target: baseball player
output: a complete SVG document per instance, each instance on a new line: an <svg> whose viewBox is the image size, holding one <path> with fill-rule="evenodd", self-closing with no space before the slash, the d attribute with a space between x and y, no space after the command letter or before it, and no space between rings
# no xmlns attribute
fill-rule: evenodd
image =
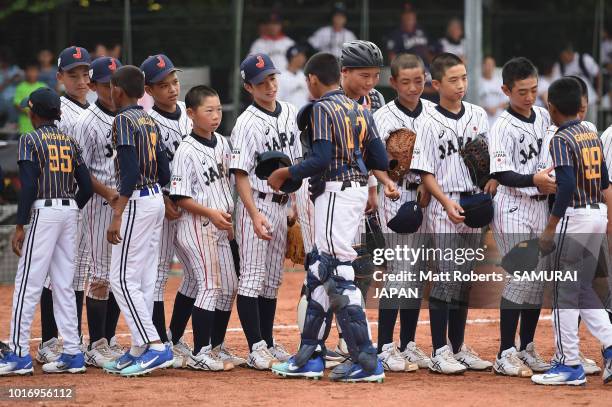
<svg viewBox="0 0 612 407"><path fill-rule="evenodd" d="M62 112L61 119L56 124L62 133L70 136L74 136L74 126L81 114L89 107L86 98L88 92L90 55L85 48L77 46L71 46L61 52L58 59L58 68L57 79L65 86L65 95L61 97L61 108ZM56 322L54 318L52 296L50 289L52 284L47 280L42 292L40 309L41 315L42 340L37 352L36 359L41 363L57 360L61 351L61 345L58 339L58 332ZM78 331L81 336L81 320L85 286L90 260L90 254L88 244L88 238L83 227L81 210L78 215L77 230L77 248L75 264L74 285L78 322Z"/></svg>
<svg viewBox="0 0 612 407"><path fill-rule="evenodd" d="M113 147L116 151L115 167L119 196L113 208L113 216L107 232L107 239L112 245L110 281L112 290L128 325L131 335L131 349L120 357L104 365L105 371L126 376L139 376L157 369L172 366L173 358L171 347L161 342L152 321L153 296L158 259L159 241L164 213L164 206L160 185L168 183L170 176L168 160L159 140L159 130L153 119L136 103L144 94L144 74L137 67L129 65L117 69L111 78L111 97L117 110L112 129Z"/></svg>
<svg viewBox="0 0 612 407"><path fill-rule="evenodd" d="M33 374L32 360L29 353L30 331L34 312L47 275L51 276L51 284L57 323L64 342L63 351L57 360L43 364L43 373L80 373L86 370L84 358L79 346L73 283L76 229L78 208L82 208L93 193L89 172L81 159L79 148L72 138L59 130L54 121L60 118L61 104L59 96L52 89L40 88L29 96L30 118L35 130L20 137L18 160L22 188L18 209L17 224L12 241L13 252L20 257L16 276L11 317L10 350L0 361L0 375L22 375ZM24 226L30 221L30 226L26 234ZM78 183L78 192L74 192Z"/></svg>
<svg viewBox="0 0 612 407"><path fill-rule="evenodd" d="M420 136L423 124L435 104L421 98L425 83L425 67L421 58L413 54L401 54L391 62L391 84L397 93L397 98L376 111L373 116L380 136L385 143L390 133L401 128L411 129ZM415 337L420 308L421 299L399 310L401 325L399 347L393 341L393 332L398 313L398 305L396 301L386 306L382 298L378 316L378 354L387 370L405 371L409 368L414 370L414 363L420 368L427 368L430 360L426 353L416 346ZM404 203L417 200L417 190L422 194L427 194L420 185L420 176L410 172L396 183L400 194L400 199L394 201L381 194L378 209L383 232L393 240L397 237L397 244L419 247L423 236L419 235L424 226L417 230L414 241L407 237L400 237L387 227L387 223L396 215L398 210ZM387 272L392 273L398 271L407 271L406 264L393 261L387 263ZM424 283L418 283L417 288L423 289ZM394 247L390 241L388 247Z"/></svg>
<svg viewBox="0 0 612 407"><path fill-rule="evenodd" d="M235 176L236 188L240 197L236 213L236 237L240 250L240 274L238 286L237 309L249 347L248 365L257 369L269 369L276 360L285 361L289 356L288 352L273 339L273 327L278 291L283 275L287 228L286 206L288 199L288 194L278 194L254 174L258 154L273 150L281 151L294 161L302 156L296 121L295 108L290 104L276 100L277 84L276 76L278 72L268 55L259 53L247 56L241 63L241 74L244 81L244 88L252 95L253 103L238 118L231 135L233 150L230 168Z"/></svg>
<svg viewBox="0 0 612 407"><path fill-rule="evenodd" d="M221 121L222 109L218 94L211 88L203 85L192 88L185 97L187 113L194 123L193 130L177 148L172 167L170 195L184 211L177 222L177 249L186 253L198 282L197 296L192 311L194 349L186 363L188 367L201 370L230 370L234 365L233 356L229 354L223 344L238 283L229 241L233 236L232 216L234 204L229 176L230 144L224 137L215 132Z"/></svg>
<svg viewBox="0 0 612 407"><path fill-rule="evenodd" d="M110 57L101 57L92 62L90 69L90 88L97 93L97 100L80 115L74 126L74 138L81 148L83 160L90 170L95 194L82 211L83 230L87 237L91 255L91 264L86 305L89 335L89 344L85 352L86 364L96 367L100 367L123 354L122 350L114 336L119 314L119 308L110 287L109 277L112 247L106 239L106 231L112 220L112 206L117 198L114 162L115 152L112 147L112 125L115 115L115 110L110 93L110 77L121 64L117 59Z"/></svg>
<svg viewBox="0 0 612 407"><path fill-rule="evenodd" d="M573 78L562 78L552 83L548 91L549 112L552 122L558 127L550 146L557 185L556 198L548 221L539 241L542 252L549 252L556 246L554 270L578 270L581 279L576 282L556 281L554 285L553 308L553 324L556 350L551 368L546 373L532 376L532 381L537 384L550 385L580 385L586 383L586 376L579 355L578 320L580 316L589 330L601 343L604 362L603 379L604 383L612 382L612 328L605 310L593 288L592 282L601 246L606 243L605 236L608 223L608 209L602 200L610 202L612 196L609 186L609 176L601 141L596 133L582 123L579 114L581 103L580 83Z"/></svg>
<svg viewBox="0 0 612 407"><path fill-rule="evenodd" d="M547 111L534 105L537 96L538 80L536 67L527 58L519 57L507 61L502 70L503 85L502 90L509 99L509 107L499 115L489 133L491 161L490 172L501 183L494 198L495 216L491 225L501 257L505 255L519 242L539 236L543 230L548 212L547 196L556 190L554 179L550 175L552 168L539 168L539 156L546 131L551 122ZM539 317L543 294L543 282L535 281L531 282L510 279L504 289L500 306L500 348L493 368L496 373L510 376L529 377L534 372L546 371L551 367L535 350L533 340ZM520 349L515 349L515 338L519 317L521 322L520 337Z"/></svg>
<svg viewBox="0 0 612 407"><path fill-rule="evenodd" d="M470 227L463 223L465 219L460 201L474 195L478 189L470 177L466 166L458 152L462 145L473 137L488 132L488 121L484 108L461 101L467 89L467 76L465 64L455 54L443 53L433 59L430 68L433 85L440 95L440 103L433 109L423 125L422 133L417 137L410 169L419 172L424 185L434 198L425 211L428 233L434 233L434 246L440 248L477 247L480 237L480 229ZM483 360L463 342L468 311L465 296L469 288L467 284L455 280L443 282L433 282L429 304L433 350L429 365L430 371L446 374L458 374L467 370L489 370L493 364ZM460 266L453 261L440 260L436 266L441 273L450 273L458 269L465 271L472 267L469 261ZM490 181L485 188L485 192L490 192L495 181Z"/></svg>
<svg viewBox="0 0 612 407"><path fill-rule="evenodd" d="M167 196L168 190L164 187L165 216L162 229L157 280L155 284L153 316L153 321L160 337L165 342L172 341L175 360L175 367L184 367L191 354L191 349L182 339L183 333L192 311L198 288L197 278L189 266L189 262L184 252L180 250L175 250L177 230L176 221L180 215L177 205ZM152 109L148 113L156 122L160 130L160 142L172 164L177 147L183 138L190 134L192 127L192 122L186 113L185 103L178 101L180 94L180 83L176 73L180 70L175 68L172 62L166 55L159 54L148 57L140 66L145 75L145 91L153 98L154 104ZM164 292L175 251L184 266L183 280L176 295L169 331L170 335L166 332L164 305Z"/></svg>
<svg viewBox="0 0 612 407"><path fill-rule="evenodd" d="M347 97L339 87L340 73L336 58L330 53L318 53L308 61L305 70L310 94L319 100L314 104L311 116L312 134L312 150L307 159L299 164L277 170L268 178L268 184L277 191L287 179L297 180L322 174L326 189L315 199L315 242L317 250L310 253L308 261L308 304L302 333L300 350L285 363L275 365L272 371L283 376L321 377L325 366L322 355L326 333L324 323L330 312L335 313L342 330L352 362L336 366L330 376L333 380L381 382L384 378L384 370L370 339L369 329L363 308L361 292L354 286L354 271L351 262L358 256L351 244L359 226L355 219L359 219L365 209L367 201L367 179L369 170L380 170L376 174L385 187L385 194L398 199L399 193L385 171L388 167L387 156L376 130L371 114L367 109Z"/></svg>

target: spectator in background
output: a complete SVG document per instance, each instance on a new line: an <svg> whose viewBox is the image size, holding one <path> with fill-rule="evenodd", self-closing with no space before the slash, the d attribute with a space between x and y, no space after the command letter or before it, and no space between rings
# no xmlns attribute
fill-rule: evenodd
<svg viewBox="0 0 612 407"><path fill-rule="evenodd" d="M94 47L93 51L94 52L89 55L91 55L91 59L93 60L100 57L107 56L108 56L108 50L106 46L102 43L97 43Z"/></svg>
<svg viewBox="0 0 612 407"><path fill-rule="evenodd" d="M16 130L18 113L13 104L13 100L17 84L23 80L23 73L19 67L13 63L13 58L12 53L9 48L3 46L0 50L0 114L4 119L10 130Z"/></svg>
<svg viewBox="0 0 612 407"><path fill-rule="evenodd" d="M487 113L489 121L489 126L491 127L500 113L506 108L508 101L506 96L502 90L503 81L496 67L496 60L491 56L487 56L483 59L482 72L482 77L479 84L479 92L480 106L484 108Z"/></svg>
<svg viewBox="0 0 612 407"><path fill-rule="evenodd" d="M319 51L331 53L337 57L340 57L342 49L342 45L346 42L353 41L357 39L353 32L345 28L347 21L346 9L343 3L335 3L331 18L331 25L319 28L309 39L308 41L313 48Z"/></svg>
<svg viewBox="0 0 612 407"><path fill-rule="evenodd" d="M293 104L298 110L308 102L310 97L303 70L306 60L305 48L295 45L288 49L286 57L288 61L286 68L281 70L281 74L278 77L278 91L277 95L278 99Z"/></svg>
<svg viewBox="0 0 612 407"><path fill-rule="evenodd" d="M428 40L426 35L423 30L418 27L417 22L417 15L410 5L406 4L401 15L401 24L399 28L390 34L387 44L388 57L390 61L394 59L396 55L407 52L418 55L428 65L430 59L430 55L428 49Z"/></svg>
<svg viewBox="0 0 612 407"><path fill-rule="evenodd" d="M120 43L115 43L113 46L108 49L108 55L106 56L112 57L116 59L121 60L122 46Z"/></svg>
<svg viewBox="0 0 612 407"><path fill-rule="evenodd" d="M462 21L455 17L448 21L445 37L440 39L438 43L438 52L441 53L445 52L455 54L463 60L465 61L464 33Z"/></svg>
<svg viewBox="0 0 612 407"><path fill-rule="evenodd" d="M17 85L13 100L16 110L20 112L18 117L19 131L20 134L24 134L34 130L27 112L28 107L27 104L27 98L29 98L30 94L37 89L45 87L45 83L38 81L40 70L39 72L38 63L33 61L27 64L25 68L25 79Z"/></svg>
<svg viewBox="0 0 612 407"><path fill-rule="evenodd" d="M54 61L54 57L52 52L48 49L44 49L38 52L39 74L38 81L45 83L47 87L57 91L57 67Z"/></svg>
<svg viewBox="0 0 612 407"><path fill-rule="evenodd" d="M275 67L283 67L287 66L286 52L295 42L284 34L282 30L282 21L280 15L276 13L272 13L267 20L260 25L260 37L252 44L249 54L262 53L267 54L272 60Z"/></svg>
<svg viewBox="0 0 612 407"><path fill-rule="evenodd" d="M546 60L541 63L539 67L538 78L538 92L535 104L536 105L547 109L548 107L547 99L549 86L553 81L552 76L553 60Z"/></svg>
<svg viewBox="0 0 612 407"><path fill-rule="evenodd" d="M600 51L601 64L603 68L602 76L603 84L602 88L603 93L602 94L606 96L602 101L602 106L608 109L612 106L612 92L609 91L612 87L612 40L610 28L604 27L601 40Z"/></svg>

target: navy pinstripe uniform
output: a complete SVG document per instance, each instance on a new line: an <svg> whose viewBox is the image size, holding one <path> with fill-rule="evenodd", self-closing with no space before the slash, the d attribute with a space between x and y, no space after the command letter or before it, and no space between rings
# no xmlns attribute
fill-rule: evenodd
<svg viewBox="0 0 612 407"><path fill-rule="evenodd" d="M612 346L612 326L609 322L607 314L592 285L601 245L606 243L607 207L602 201L602 190L609 187L608 171L603 152L602 142L590 126L575 120L561 125L551 140L550 149L558 186L557 199L551 213L561 219L557 226L556 247L553 270L577 270L579 274L578 282L555 282L553 301L553 322L556 350L554 359L563 364L572 366L580 364L579 352L578 319L579 315L593 335L599 340L604 348ZM567 203L563 197L566 184L571 194Z"/></svg>
<svg viewBox="0 0 612 407"><path fill-rule="evenodd" d="M158 168L158 163L167 165L167 161L162 161L159 139L159 130L153 119L138 106L131 106L118 112L114 120L112 136L113 146L119 156L123 148L133 148L137 162L122 165L134 165L134 168L122 168L118 156L115 160L116 178L121 196L125 193L122 187L133 171L137 171L134 189L123 213L121 228L121 236L123 240L112 248L110 280L113 292L122 313L125 317L132 336L132 345L141 346L160 339L152 321L153 295L157 271L160 235L164 213L164 204L158 177L162 170L168 171L168 168Z"/></svg>
<svg viewBox="0 0 612 407"><path fill-rule="evenodd" d="M30 329L34 311L40 297L45 279L50 276L54 305L54 313L59 332L63 338L63 352L72 355L80 353L75 297L72 285L74 273L75 245L78 208L75 198L75 172L80 165L85 168L81 159L79 147L70 136L63 133L55 125L46 125L20 137L18 161L21 165L25 163L33 163L36 192L35 200L32 206L30 225L19 261L15 284L10 336L10 346L17 355L25 357L29 352Z"/></svg>

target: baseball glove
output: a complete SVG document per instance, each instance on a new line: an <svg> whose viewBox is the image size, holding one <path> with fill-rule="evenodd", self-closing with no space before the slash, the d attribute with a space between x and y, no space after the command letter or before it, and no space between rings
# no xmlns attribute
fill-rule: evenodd
<svg viewBox="0 0 612 407"><path fill-rule="evenodd" d="M302 238L301 228L299 222L295 222L292 226L288 227L287 234L287 241L285 258L290 259L295 264L304 264L305 256L304 246Z"/></svg>
<svg viewBox="0 0 612 407"><path fill-rule="evenodd" d="M484 134L479 134L473 139L466 143L459 153L468 169L470 177L475 185L476 185L481 189L483 189L490 178L490 158L487 140Z"/></svg>
<svg viewBox="0 0 612 407"><path fill-rule="evenodd" d="M386 142L386 148L389 159L389 177L396 182L402 179L409 170L416 138L416 133L410 129L402 128L391 132Z"/></svg>

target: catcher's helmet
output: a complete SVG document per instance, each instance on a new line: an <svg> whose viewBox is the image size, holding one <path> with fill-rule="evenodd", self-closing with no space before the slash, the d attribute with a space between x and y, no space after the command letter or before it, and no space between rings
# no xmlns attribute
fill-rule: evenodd
<svg viewBox="0 0 612 407"><path fill-rule="evenodd" d="M255 170L255 173L258 178L265 181L274 171L280 168L291 166L291 160L287 155L280 151L269 151L259 154ZM282 192L291 193L299 189L302 183L301 180L299 181L288 179L283 184L280 189Z"/></svg>
<svg viewBox="0 0 612 407"><path fill-rule="evenodd" d="M383 56L381 51L378 46L373 43L368 41L357 40L355 41L351 41L343 44L340 62L341 67L355 68L378 67L383 67Z"/></svg>
<svg viewBox="0 0 612 407"><path fill-rule="evenodd" d="M491 194L481 193L461 197L460 204L464 211L462 214L465 218L464 223L471 228L481 228L489 224L493 219L493 212L494 212Z"/></svg>

